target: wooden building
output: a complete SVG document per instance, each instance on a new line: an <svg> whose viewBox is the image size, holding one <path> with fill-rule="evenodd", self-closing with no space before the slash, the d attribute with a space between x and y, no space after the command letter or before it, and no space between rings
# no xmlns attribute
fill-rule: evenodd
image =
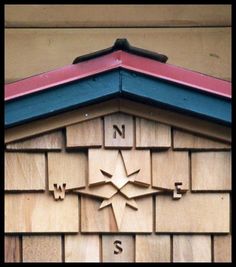
<svg viewBox="0 0 236 267"><path fill-rule="evenodd" d="M118 23L109 12L102 13L99 6L90 7L96 14L93 20L87 20L85 11L88 6L26 6L8 5L6 9L6 73L5 100L5 202L5 262L231 262L231 128L230 7L226 5L218 6L158 6L137 7L133 14L130 8L117 7L122 17ZM107 44L119 37L118 33L130 39L117 39L109 49ZM157 43L161 46L160 51L153 45ZM72 64L66 63L71 59L75 58Z"/></svg>
<svg viewBox="0 0 236 267"><path fill-rule="evenodd" d="M5 224L6 260L30 262L40 261L73 262L87 261L94 262L133 262L226 261L230 261L231 237L230 220L231 160L231 83L198 73L167 64L167 56L131 46L126 39L118 39L113 47L80 57L76 58L72 65L6 85L6 112L5 123L6 129L5 140L6 144L5 163Z"/></svg>

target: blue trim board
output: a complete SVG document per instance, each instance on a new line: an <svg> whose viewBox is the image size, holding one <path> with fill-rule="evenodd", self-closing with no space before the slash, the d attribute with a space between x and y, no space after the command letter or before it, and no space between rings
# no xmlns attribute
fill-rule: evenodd
<svg viewBox="0 0 236 267"><path fill-rule="evenodd" d="M61 86L54 87L48 90L42 91L11 101L7 102L5 106L5 126L10 127L37 119L53 115L79 107L102 101L114 97L119 94L119 79L120 77L119 72L110 72L102 75L98 75L85 79L61 85Z"/></svg>
<svg viewBox="0 0 236 267"><path fill-rule="evenodd" d="M106 72L87 78L50 88L50 89L11 100L5 103L5 127L7 128L41 118L43 118L83 106L104 101L118 96L134 100L169 109L210 120L226 125L230 125L231 121L231 101L226 98L209 94L178 84L169 82L142 74L131 71L120 69Z"/></svg>
<svg viewBox="0 0 236 267"><path fill-rule="evenodd" d="M167 82L163 80L151 77L146 75L127 72L126 70L121 73L122 77L122 90L124 95L145 100L146 103L157 104L166 108L173 109L182 112L208 119L221 123L226 123L226 124L231 122L231 101L225 98L220 97L216 97L208 93L204 93L200 91L181 85L175 83Z"/></svg>

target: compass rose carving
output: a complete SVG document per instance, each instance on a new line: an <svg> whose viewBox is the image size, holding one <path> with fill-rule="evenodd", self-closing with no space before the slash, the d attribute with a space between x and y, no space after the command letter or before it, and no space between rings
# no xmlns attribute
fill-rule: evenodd
<svg viewBox="0 0 236 267"><path fill-rule="evenodd" d="M55 200L64 200L66 192L76 192L83 195L89 195L97 198L101 200L101 202L98 211L110 206L112 209L118 230L121 229L122 220L126 209L139 210L137 198L143 197L147 195L156 194L165 191L173 194L173 199L180 199L186 190L182 189L182 182L180 181L174 183L174 189L159 187L152 188L151 183L151 159L150 150L128 150L94 149L89 149L88 154L89 169L88 182L87 186L80 188L70 188L70 184L64 183L54 183L54 190L53 192Z"/></svg>
<svg viewBox="0 0 236 267"><path fill-rule="evenodd" d="M131 173L128 173L125 164L124 158L122 154L122 151L118 151L118 153L113 170L112 172L111 169L107 170L104 166L100 171L103 177L103 181L95 184L84 189L75 190L76 192L97 197L101 199L101 204L99 210L106 208L106 207L111 205L118 229L120 229L123 217L124 212L126 208L130 208L138 211L138 205L135 199L136 198L155 193L161 191L157 189L153 189L149 186L143 185L136 181L136 178L140 171L140 168L134 168Z"/></svg>

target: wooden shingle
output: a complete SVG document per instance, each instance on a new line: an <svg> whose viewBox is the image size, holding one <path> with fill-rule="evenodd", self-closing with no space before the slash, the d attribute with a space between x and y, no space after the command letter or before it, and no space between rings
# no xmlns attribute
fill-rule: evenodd
<svg viewBox="0 0 236 267"><path fill-rule="evenodd" d="M5 152L5 190L45 190L45 155L42 153L21 153Z"/></svg>
<svg viewBox="0 0 236 267"><path fill-rule="evenodd" d="M79 205L78 196L74 195L67 195L63 201L58 201L54 200L52 194L44 193L22 193L18 194L5 194L5 233L48 233L71 232L77 233L79 229Z"/></svg>
<svg viewBox="0 0 236 267"><path fill-rule="evenodd" d="M99 262L100 260L100 246L99 235L94 234L88 235L83 235L80 234L76 235L65 235L65 262Z"/></svg>
<svg viewBox="0 0 236 267"><path fill-rule="evenodd" d="M27 236L23 236L22 244L23 256L23 262L62 262L62 253L61 240L61 236L56 235L56 236L39 235L35 236L29 236L25 235Z"/></svg>
<svg viewBox="0 0 236 267"><path fill-rule="evenodd" d="M232 260L232 245L231 236L230 234L228 235L215 235L213 239L214 245L213 243L214 253L214 262L231 262Z"/></svg>
<svg viewBox="0 0 236 267"><path fill-rule="evenodd" d="M170 196L166 195L158 195L156 198L156 232L160 233L164 232L183 233L229 233L230 213L230 203L229 194L225 193L185 193L180 200L174 201Z"/></svg>
<svg viewBox="0 0 236 267"><path fill-rule="evenodd" d="M88 154L88 169L89 167L88 174L88 179L89 185L97 184L99 183L103 183L106 179L107 177L102 173L104 172L108 174L113 174L115 169L116 162L118 155L118 151L116 150L95 149L89 149ZM100 171L102 170L103 172Z"/></svg>
<svg viewBox="0 0 236 267"><path fill-rule="evenodd" d="M211 190L231 190L231 152L197 152L192 154L192 190L196 191Z"/></svg>
<svg viewBox="0 0 236 267"><path fill-rule="evenodd" d="M173 148L177 150L189 150L187 149L196 150L202 150L211 149L215 150L220 149L230 149L230 144L217 141L204 137L194 134L189 133L182 131L173 129Z"/></svg>
<svg viewBox="0 0 236 267"><path fill-rule="evenodd" d="M135 178L135 182L141 184L145 186L149 186L151 182L150 152L149 150L142 151L136 150L121 150L121 153L117 150L95 149L89 149L88 157L89 165L89 184L91 185L101 183L106 181L108 177L112 177L114 173L120 156L122 157L122 165L124 164L125 171L127 176L128 177L135 173L136 173Z"/></svg>
<svg viewBox="0 0 236 267"><path fill-rule="evenodd" d="M101 118L97 118L95 119L83 122L66 127L66 146L71 148L72 147L101 147L103 142L102 122Z"/></svg>
<svg viewBox="0 0 236 267"><path fill-rule="evenodd" d="M157 147L165 148L169 148L171 145L171 130L170 126L160 123L154 121L148 120L141 118L136 117L136 147L139 148L159 148Z"/></svg>
<svg viewBox="0 0 236 267"><path fill-rule="evenodd" d="M70 189L79 188L85 187L86 183L87 169L87 157L86 153L82 152L73 152L68 153L64 152L59 153L55 152L48 152L48 170L49 188L50 192L54 190L54 184L61 184L66 183L66 189Z"/></svg>
<svg viewBox="0 0 236 267"><path fill-rule="evenodd" d="M189 160L187 152L177 152L171 150L167 151L153 152L152 155L152 172L153 186L159 188L163 188L172 190L175 189L175 183L181 182L182 184L181 188L184 190L189 190Z"/></svg>
<svg viewBox="0 0 236 267"><path fill-rule="evenodd" d="M147 197L141 198L136 200L138 208L138 210L135 210L130 207L126 205L121 224L119 231L118 229L111 205L99 210L99 208L102 202L94 198L86 197L82 196L81 199L81 232L83 233L96 232L100 233L101 232L107 233L108 232L116 232L133 233L137 232L144 233L148 233L152 232L153 226L152 203L152 197Z"/></svg>
<svg viewBox="0 0 236 267"><path fill-rule="evenodd" d="M118 148L121 147L130 148L133 146L134 142L134 132L133 134L134 127L133 122L133 118L132 116L121 113L117 113L115 114L109 115L104 117L104 129L105 143L105 147L114 147Z"/></svg>
<svg viewBox="0 0 236 267"><path fill-rule="evenodd" d="M173 238L173 262L211 262L211 236L209 235L174 235Z"/></svg>
<svg viewBox="0 0 236 267"><path fill-rule="evenodd" d="M21 260L21 251L20 236L14 235L5 235L4 238L4 262L8 263L11 262L20 262Z"/></svg>
<svg viewBox="0 0 236 267"><path fill-rule="evenodd" d="M141 184L145 186L149 186L151 183L151 167L150 150L133 150L129 151L125 150L121 150L123 151L121 152L124 162L127 173L129 175L133 173L138 170L139 170L135 178L135 182Z"/></svg>
<svg viewBox="0 0 236 267"><path fill-rule="evenodd" d="M9 150L36 150L34 149L41 150L58 150L62 149L63 145L63 136L61 131L55 131L57 132L48 133L35 137L30 138L20 141L18 141L7 144L6 148Z"/></svg>
<svg viewBox="0 0 236 267"><path fill-rule="evenodd" d="M135 261L138 262L170 262L171 258L171 249L170 236L168 235L149 235L145 234L147 235L136 235L135 242L136 240L135 251L136 258Z"/></svg>
<svg viewBox="0 0 236 267"><path fill-rule="evenodd" d="M102 262L134 262L134 248L135 244L134 243L134 239L132 235L102 235Z"/></svg>

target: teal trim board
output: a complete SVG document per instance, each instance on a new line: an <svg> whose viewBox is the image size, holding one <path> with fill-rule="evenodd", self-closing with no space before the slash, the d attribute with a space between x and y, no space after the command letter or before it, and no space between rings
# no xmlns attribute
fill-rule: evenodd
<svg viewBox="0 0 236 267"><path fill-rule="evenodd" d="M231 101L224 97L204 92L179 84L131 71L122 69L114 69L116 70L106 72L61 85L36 93L31 94L11 100L5 102L5 127L10 127L41 118L43 118L83 106L100 102L117 97L122 97L164 108L210 120L226 125L230 125L231 121Z"/></svg>
<svg viewBox="0 0 236 267"><path fill-rule="evenodd" d="M61 85L62 86L53 87L49 90L28 95L5 103L5 126L10 127L37 119L53 115L79 107L112 98L119 94L119 70L114 72L108 72L101 75L97 75L92 77Z"/></svg>
<svg viewBox="0 0 236 267"><path fill-rule="evenodd" d="M211 94L205 92L203 93L186 86L171 82L168 82L164 80L154 78L143 74L136 73L128 71L121 71L122 79L122 91L124 95L132 97L132 96L136 99L145 100L145 103L156 104L163 107L189 113L189 115L195 115L200 117L209 119L221 123L230 124L231 120L231 102L229 99L221 97L216 97Z"/></svg>

